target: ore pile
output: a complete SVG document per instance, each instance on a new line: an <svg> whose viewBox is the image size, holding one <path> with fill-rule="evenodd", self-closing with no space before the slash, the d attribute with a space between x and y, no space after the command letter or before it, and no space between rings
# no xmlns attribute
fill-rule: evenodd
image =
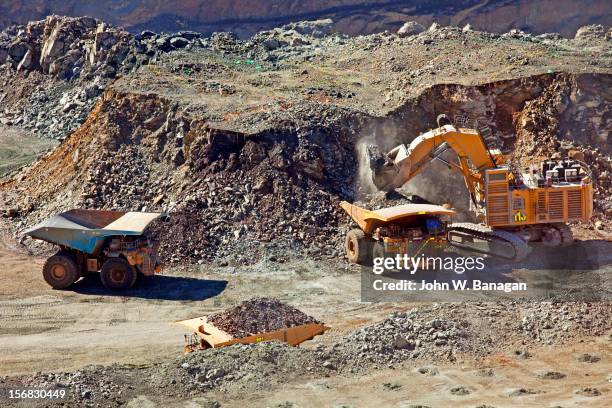
<svg viewBox="0 0 612 408"><path fill-rule="evenodd" d="M384 192L379 192L365 195L360 201L355 203L355 204L369 209L376 210L388 207L410 204L435 204L416 194L405 194L397 190L386 193Z"/></svg>
<svg viewBox="0 0 612 408"><path fill-rule="evenodd" d="M593 336L604 335L609 329L610 325L607 318L610 314L611 306L606 302L598 302L590 304L575 302L561 303L540 302L532 304L525 304L520 312L521 316L520 321L517 325L517 330L531 339L529 341L545 344L561 344L570 338L578 336Z"/></svg>
<svg viewBox="0 0 612 408"><path fill-rule="evenodd" d="M157 34L146 30L135 37L123 29L108 25L101 21L90 17L68 17L52 15L41 21L33 21L24 26L11 26L0 33L0 64L6 63L17 71L38 71L58 79L89 78L96 76L114 78L117 74L127 72L139 66L154 62L159 54L179 49L202 45L200 41L201 33L182 31L175 34Z"/></svg>
<svg viewBox="0 0 612 408"><path fill-rule="evenodd" d="M311 350L299 347L292 347L285 343L271 341L245 345L237 344L232 346L192 353L186 356L182 360L163 369L165 375L159 376L160 387L168 387L167 392L180 394L182 390L177 388L170 383L171 378L176 379L178 383L204 390L211 389L226 391L236 387L260 389L268 384L281 383L289 379L314 373L323 374L329 371Z"/></svg>
<svg viewBox="0 0 612 408"><path fill-rule="evenodd" d="M255 298L243 302L237 306L228 310L207 317L208 321L224 331L235 337L245 337L264 332L268 332L311 323L319 323L316 319L291 306L285 304L275 299L263 298Z"/></svg>
<svg viewBox="0 0 612 408"><path fill-rule="evenodd" d="M398 362L412 358L425 357L431 359L447 359L454 362L455 351L465 351L468 347L468 333L465 322L440 318L427 318L427 313L421 310L415 310L408 313L393 313L387 319L356 331L347 336L335 348L340 356L353 359L356 365L369 364L384 364L392 362Z"/></svg>
<svg viewBox="0 0 612 408"><path fill-rule="evenodd" d="M47 373L38 373L23 377L19 384L24 387L66 390L65 399L69 401L68 405L93 406L102 406L111 407L120 406L124 403L127 396L134 393L133 386L118 378L127 370L119 365L113 365L108 367L98 366L88 366L73 372Z"/></svg>

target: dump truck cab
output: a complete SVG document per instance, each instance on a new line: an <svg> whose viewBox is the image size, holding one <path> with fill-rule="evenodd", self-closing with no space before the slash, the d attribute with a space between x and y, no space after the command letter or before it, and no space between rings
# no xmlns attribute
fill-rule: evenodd
<svg viewBox="0 0 612 408"><path fill-rule="evenodd" d="M152 221L163 215L159 213L148 213L75 209L57 215L25 231L25 235L57 245L61 248L56 254L48 258L43 268L43 277L50 286L57 289L66 289L86 274L99 272L103 284L107 289L120 290L131 288L136 282L138 275L151 276L161 271L160 263L157 254L158 242L152 238L148 227Z"/></svg>

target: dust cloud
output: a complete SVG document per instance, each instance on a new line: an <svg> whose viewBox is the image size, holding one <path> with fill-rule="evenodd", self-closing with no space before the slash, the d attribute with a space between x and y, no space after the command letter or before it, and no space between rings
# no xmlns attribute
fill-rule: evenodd
<svg viewBox="0 0 612 408"><path fill-rule="evenodd" d="M369 194L377 192L377 190L372 180L372 175L369 163L367 151L367 146L375 143L374 138L372 137L364 137L356 145L356 152L358 163L358 170L357 185L355 190L363 194Z"/></svg>

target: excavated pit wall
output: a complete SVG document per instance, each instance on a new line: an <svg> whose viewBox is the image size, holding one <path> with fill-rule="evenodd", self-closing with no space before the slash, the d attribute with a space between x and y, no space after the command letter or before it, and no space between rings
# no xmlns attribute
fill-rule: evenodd
<svg viewBox="0 0 612 408"><path fill-rule="evenodd" d="M155 95L121 93L112 89L105 93L84 124L55 150L1 185L0 194L6 208L13 205L19 215L14 222L16 232L56 212L74 207L105 208L171 212L172 222L155 228L162 241L161 252L165 260L207 262L218 257L249 263L267 255L260 245L280 245L316 256L341 254L344 231L349 222L337 205L341 199L353 201L361 197L355 146L365 137L386 148L408 142L422 131L434 126L436 115L443 112L452 116L467 113L489 126L502 139L502 149L530 153L535 148L541 148L540 140L552 140L548 150L566 152L572 149L583 149L594 170L598 217L610 217L610 181L608 132L610 116L610 97L596 85L609 83L610 75L558 75L537 76L470 87L450 84L433 86L383 118L347 114L337 129L325 128L317 124L297 130L289 125L250 135L221 129L211 129L201 118L189 116L178 103ZM434 165L405 188L434 202L450 202L467 218L467 198L463 180L443 167ZM555 140L558 135L571 141L576 147ZM533 124L526 119L534 116L543 120ZM553 100L553 104L536 102Z"/></svg>
<svg viewBox="0 0 612 408"><path fill-rule="evenodd" d="M440 84L426 89L418 98L408 101L383 119L374 121L362 131L361 143L374 143L386 151L402 143L410 143L416 136L435 126L437 114L444 113L452 118L462 115L478 120L479 125L488 127L499 138L501 151L518 157L536 157L541 160L557 152L566 157L573 150L581 150L582 156L593 171L596 194L596 210L603 216L612 217L612 203L607 199L612 191L610 163L608 159L612 153L610 130L612 123L612 96L609 90L612 83L612 76L603 74L585 74L577 75L560 73L534 76L494 82L475 86L468 86L453 84ZM451 203L458 209L463 217L470 218L469 203L462 177L435 161L431 166L405 186L403 190L418 194L434 202ZM367 164L358 150L360 182L365 185L369 182Z"/></svg>

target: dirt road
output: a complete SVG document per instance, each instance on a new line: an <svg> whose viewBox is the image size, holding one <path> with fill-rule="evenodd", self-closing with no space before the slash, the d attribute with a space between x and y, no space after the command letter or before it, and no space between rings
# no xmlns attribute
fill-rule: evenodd
<svg viewBox="0 0 612 408"><path fill-rule="evenodd" d="M89 364L106 364L117 362L140 364L153 362L161 358L181 355L184 329L170 324L171 322L214 312L236 304L252 295L260 294L285 300L316 316L322 315L339 331L348 324L342 314L330 315L329 304L334 304L345 312L353 310L353 314L362 314L363 307L354 302L358 297L357 275L349 275L316 268L312 265L280 267L272 273L265 271L262 264L250 271L237 272L234 268L220 268L214 272L198 271L198 268L188 270L174 269L152 281L140 282L137 287L123 296L112 294L101 287L97 276L88 277L74 285L73 290L61 291L50 289L42 279L41 270L45 259L30 256L18 248L0 242L0 261L4 267L0 276L0 338L4 351L0 356L0 375L23 373L45 370L70 370ZM366 322L385 312L383 307L380 311L358 322ZM36 349L36 360L32 359L32 349ZM63 358L69 353L70 359Z"/></svg>
<svg viewBox="0 0 612 408"><path fill-rule="evenodd" d="M0 246L0 261L5 267L0 275L0 340L3 352L0 356L0 375L29 374L40 371L73 371L86 365L118 363L141 367L152 367L153 363L172 361L181 356L184 330L169 322L222 310L252 296L276 297L327 323L332 329L324 335L304 344L304 348L315 349L318 344L331 345L358 328L385 319L391 312L408 310L416 305L391 303L367 304L360 302L359 272L338 264L308 261L283 263L261 263L251 267L209 267L175 268L151 281L143 282L122 297L105 291L94 276L81 281L70 291L51 290L43 281L39 271L45 259L28 255L16 246L9 246L6 239ZM249 391L250 406L300 407L305 406L443 406L472 407L484 402L496 407L524 406L605 407L606 396L612 391L609 375L612 370L610 337L579 337L564 345L518 344L512 333L508 333L508 347L522 347L530 349L531 357L525 359L507 350L482 358L460 355L455 363L417 360L356 374L331 372L325 376L313 375L291 380L281 388L262 388ZM162 391L153 394L147 391L129 401L128 406L201 406L205 401L216 400L225 407L244 406L238 389L228 393L212 390L204 394L167 399ZM576 359L582 353L600 356L598 363L586 363ZM560 372L563 378L549 379L542 375L547 372ZM510 329L514 316L506 316L504 322ZM422 367L432 367L427 374L418 371Z"/></svg>
<svg viewBox="0 0 612 408"><path fill-rule="evenodd" d="M427 366L435 375L423 374L418 371L424 367L401 369L385 369L363 376L353 378L337 377L316 379L293 383L273 394L253 394L253 406L270 407L291 403L296 407L324 406L373 407L470 407L483 406L506 407L538 407L549 406L578 407L606 407L605 398L594 398L575 393L582 388L595 388L602 392L610 392L610 385L607 379L611 365L609 360L595 364L576 362L576 355L583 352L596 352L609 356L612 351L611 344L601 338L572 345L562 350L547 347L535 350L532 358L524 360L505 355L495 355L481 361L467 361L460 366L439 365ZM537 377L547 372L559 372L566 376L561 379L545 379ZM227 407L239 407L235 401L228 401Z"/></svg>

